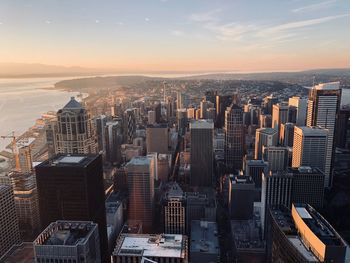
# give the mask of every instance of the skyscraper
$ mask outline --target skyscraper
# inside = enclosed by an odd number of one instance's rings
[[[169,152],[169,129],[167,125],[168,124],[158,124],[154,125],[148,125],[146,129],[146,141],[147,153],[155,152],[161,154],[168,154]]]
[[[191,171],[190,182],[191,186],[211,186],[213,182],[213,147],[214,125],[211,120],[199,120],[190,122],[191,144]]]
[[[325,162],[327,147],[327,138],[328,130],[316,127],[307,127],[295,127],[294,132],[293,152],[292,161],[292,167],[309,166],[315,168],[319,168],[323,173],[325,170]],[[324,185],[328,187],[328,184]]]
[[[133,109],[127,109],[124,113],[124,117],[123,121],[124,125],[124,130],[126,142],[130,144],[132,143],[135,136],[136,130],[136,118]]]
[[[294,107],[296,110],[296,123],[294,123],[298,126],[305,126],[306,122],[307,110],[307,98],[297,97],[299,96],[294,96],[291,98],[289,98],[289,102],[288,103],[289,107]]]
[[[151,231],[153,226],[154,196],[154,180],[156,176],[155,166],[154,159],[146,156],[135,157],[128,162],[126,166],[129,197],[129,214],[128,219],[133,220],[142,220],[143,228],[147,231]]]
[[[287,169],[288,163],[288,149],[287,147],[277,146],[266,146],[268,147],[263,146],[263,160],[267,162],[268,162],[268,166],[270,171],[275,172],[280,171],[284,171]]]
[[[268,174],[268,164],[266,161],[260,160],[248,160],[247,162],[246,160],[245,171],[245,175],[248,176],[252,177],[252,178],[255,183],[255,187],[257,188],[261,188],[262,174]]]
[[[97,153],[97,147],[95,139],[95,130],[90,115],[84,107],[72,97],[70,101],[61,109],[57,113],[57,132],[55,135],[55,153],[80,154]]]
[[[122,119],[117,117],[115,117],[112,121],[108,121],[105,126],[104,134],[105,142],[106,160],[113,164],[114,163],[120,163],[122,158],[121,155],[121,146],[123,142],[123,130]]]
[[[317,85],[313,87],[309,94],[308,108],[307,119],[307,126],[318,126],[323,128],[328,129],[327,146],[324,173],[325,171],[325,185],[329,187],[332,183],[332,170],[334,154],[334,140],[335,130],[337,115],[339,111],[341,99],[341,91],[339,82],[334,82],[330,83],[326,83]]]
[[[103,181],[102,159],[101,155],[58,155],[36,166],[37,184],[41,222],[43,229],[56,220],[83,220],[92,221],[98,224],[102,262],[109,262],[109,258],[107,254],[108,249],[105,206],[105,195]]]
[[[216,121],[215,126],[219,128],[222,128],[224,124],[224,117],[226,108],[230,106],[232,102],[233,99],[232,96],[226,95],[217,95],[216,98]]]
[[[243,122],[243,111],[242,107],[241,107],[236,104],[232,104],[231,106],[226,109],[225,114],[225,157],[226,167],[230,170],[235,169],[239,170],[242,169],[243,160],[245,144],[245,128]]]
[[[103,115],[100,115],[95,119],[96,131],[97,138],[98,152],[101,153],[105,154],[106,150],[105,130],[105,127],[108,120],[107,121],[107,116]]]
[[[281,124],[287,123],[288,121],[289,107],[287,103],[278,103],[273,105],[272,120],[272,128],[276,129],[278,132],[279,133],[280,128]]]
[[[20,236],[17,217],[16,213],[14,197],[13,192],[11,185],[0,184],[0,256],[2,255],[14,245],[20,243]]]
[[[292,147],[293,146],[294,130],[294,123],[286,122],[288,123],[282,124],[281,124],[279,137],[279,141],[281,145],[286,146]]]
[[[261,160],[262,158],[262,146],[276,146],[278,143],[278,131],[272,128],[261,128],[256,130],[255,147],[255,159],[257,159]]]

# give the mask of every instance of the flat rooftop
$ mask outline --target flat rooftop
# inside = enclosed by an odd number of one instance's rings
[[[84,244],[88,239],[94,230],[97,229],[97,224],[87,221],[57,221],[50,224],[38,237],[34,242],[34,246],[76,246],[80,244]]]
[[[273,135],[277,133],[277,130],[272,128],[260,128],[256,130],[259,131],[261,133],[263,133],[269,135]]]
[[[0,257],[0,262],[5,263],[35,263],[34,251],[33,244],[30,242],[25,242],[19,245],[15,245],[5,254]]]
[[[327,130],[319,127],[314,126],[312,127],[300,126],[302,127],[296,126],[295,129],[297,132],[298,130],[302,131],[303,134],[307,136],[327,136],[328,132]]]
[[[191,223],[191,241],[190,252],[198,252],[212,254],[220,254],[220,250],[219,246],[218,235],[217,224],[214,222],[203,221],[197,220],[193,220]]]
[[[160,235],[142,234],[122,234],[119,238],[120,240],[116,242],[119,243],[113,253],[113,255],[122,256],[133,256],[155,257],[178,258],[184,258],[184,253],[182,252],[186,249],[183,243],[185,236],[181,235],[165,234]]]
[[[150,158],[146,156],[135,156],[137,157],[133,157],[126,165],[126,167],[130,166],[131,165],[139,166],[148,165],[150,164]]]
[[[202,119],[200,120],[195,120],[190,122],[190,129],[212,129],[214,128],[214,124],[212,120],[210,119]]]
[[[299,253],[303,255],[307,260],[307,262],[319,262],[319,261],[310,250],[307,250],[303,243],[298,236],[289,236],[288,239],[291,244],[297,249]]]
[[[85,167],[100,156],[96,154],[82,155],[59,154],[52,158],[37,165],[36,167],[55,167],[53,166],[60,167],[70,167],[74,166],[79,167]]]
[[[319,170],[321,169],[313,167],[307,166],[301,166],[299,167],[288,167],[288,172],[295,174],[324,174]]]
[[[317,90],[338,90],[340,87],[340,82],[331,82],[327,83],[323,83],[319,84],[314,87]]]

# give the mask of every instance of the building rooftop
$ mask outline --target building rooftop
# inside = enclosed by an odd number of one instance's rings
[[[340,87],[340,82],[331,82],[327,83],[322,83],[314,86],[315,89],[318,90],[338,90]]]
[[[138,166],[149,165],[150,163],[150,158],[147,156],[135,156],[137,157],[133,157],[126,165],[126,167],[133,165]]]
[[[291,244],[297,249],[299,253],[303,255],[306,260],[307,258],[307,262],[319,262],[319,261],[310,250],[306,249],[306,248],[303,243],[298,236],[289,236],[288,239]]]
[[[301,126],[302,127],[296,126],[295,129],[295,131],[299,131],[298,130],[302,131],[303,135],[306,136],[326,136],[328,132],[328,130],[320,127],[314,127],[316,126],[311,127]]]
[[[288,172],[295,174],[323,174],[321,170],[320,169],[316,167],[305,166],[301,166],[299,167],[288,167]]]
[[[259,131],[261,133],[267,134],[268,135],[272,135],[277,134],[277,130],[272,128],[260,128],[256,130]]]
[[[190,122],[190,129],[214,129],[214,124],[212,120],[210,119],[203,119],[199,120],[194,120]]]
[[[237,185],[241,184],[242,185],[247,184],[247,185],[251,184],[255,184],[252,178],[253,177],[247,176],[243,176],[239,175],[237,176],[233,176],[232,181],[231,179],[232,183],[232,184],[236,184]]]
[[[70,101],[62,108],[65,109],[83,109],[83,107],[79,102],[75,100],[75,97],[71,97]]]
[[[12,246],[10,250],[6,253],[0,257],[0,262],[5,263],[35,263],[34,251],[33,244],[30,242],[24,242],[23,244],[17,245]]]
[[[50,159],[43,162],[37,165],[36,167],[53,167],[51,166],[63,167],[67,166],[70,167],[74,166],[79,167],[85,167],[96,159],[100,156],[96,154],[82,155],[59,154]]]
[[[89,221],[57,221],[50,224],[37,238],[33,243],[36,246],[76,246],[80,244],[84,244],[88,239],[95,229],[97,229],[97,224]]]
[[[184,250],[186,249],[184,241],[186,237],[182,235],[166,234],[159,235],[145,234],[121,234],[118,241],[117,240],[117,245],[112,255],[136,256],[153,257],[180,258],[184,258]]]
[[[218,239],[218,233],[217,224],[214,222],[203,221],[197,220],[193,220],[191,223],[191,242],[190,252],[197,252],[215,254],[220,254],[220,251]]]

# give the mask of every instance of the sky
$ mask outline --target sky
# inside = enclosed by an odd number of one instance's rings
[[[275,71],[350,67],[350,0],[188,0],[47,0],[0,0],[0,62],[30,63],[110,69],[133,72],[148,71]]]

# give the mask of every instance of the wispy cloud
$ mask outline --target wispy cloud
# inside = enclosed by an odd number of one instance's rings
[[[218,20],[217,14],[221,12],[221,9],[216,9],[206,12],[198,13],[194,13],[190,15],[190,20],[196,22],[213,22]]]
[[[326,1],[313,4],[300,7],[292,10],[292,12],[296,13],[307,12],[317,11],[318,10],[328,8],[335,4],[338,1],[336,0],[330,0]]]
[[[179,30],[172,30],[171,33],[172,35],[177,36],[184,36],[185,34],[183,31]]]

